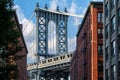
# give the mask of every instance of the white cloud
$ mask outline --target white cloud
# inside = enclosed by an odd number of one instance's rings
[[[30,32],[35,32],[31,30],[35,30],[35,26],[34,28],[35,24],[31,21],[28,20],[30,19],[28,19],[24,16],[23,12],[19,6],[17,4],[16,6],[15,4],[14,9],[16,9],[17,14],[19,22],[19,23],[23,25],[23,33],[25,41],[27,46],[28,52],[28,57],[27,55],[28,59],[28,60],[33,61],[35,60],[35,56],[34,55],[36,46],[35,48],[35,34]],[[33,46],[33,44],[34,44],[34,45]],[[32,48],[31,49],[31,47],[32,47]]]
[[[36,47],[35,38],[35,33],[31,33],[31,32],[33,29],[36,30],[35,28],[35,24],[24,16],[23,12],[18,5],[15,5],[15,9],[16,9],[19,21],[23,26],[23,32],[26,42],[28,49],[28,54],[27,59],[29,64],[29,62],[34,62],[36,60],[36,56],[34,56]],[[57,5],[58,6],[63,9],[66,7],[67,7],[67,0],[51,0],[50,3],[50,9],[55,10],[56,10]],[[68,50],[70,51],[74,51],[76,46],[76,39],[74,35],[74,38],[69,38],[68,36]],[[73,3],[72,1],[71,6],[68,10],[68,12],[76,14],[75,13],[78,11],[76,10],[81,10],[82,12],[82,8],[79,7],[79,9],[74,1]],[[56,46],[56,37],[54,37],[50,39],[49,38],[48,45],[53,44],[52,46],[47,46],[49,47],[49,51],[50,49],[53,53],[53,47],[55,50]],[[73,24],[78,25],[79,23],[79,19],[77,18],[76,17],[74,21],[76,22]],[[57,25],[51,24],[49,25],[54,26],[55,26]],[[55,34],[54,32],[53,30],[53,34]],[[27,26],[28,21],[29,23]]]
[[[25,37],[30,36],[30,32],[36,27],[34,27],[35,25],[32,21],[28,21],[30,20],[28,19],[24,16],[23,12],[19,6],[17,5],[15,5],[14,8],[16,9],[18,18],[21,25],[22,23],[23,27],[23,33]]]
[[[57,6],[59,6],[59,9],[65,9],[63,8],[67,7],[67,0],[52,0],[48,3],[50,4],[50,9],[55,10],[56,10]]]
[[[104,1],[102,0],[91,0],[94,1]]]
[[[65,9],[63,8],[67,7],[67,0],[58,0],[58,6],[60,6],[60,9]]]
[[[76,37],[75,36],[71,38],[68,38],[68,52],[73,51],[75,50],[76,46]]]
[[[57,6],[57,0],[52,0],[50,3],[50,9],[55,10],[56,10]]]
[[[55,54],[56,52],[56,25],[53,21],[49,21],[48,26],[48,41],[49,39],[48,44],[48,52],[51,54]]]
[[[77,4],[73,1],[72,0],[71,6],[68,10],[69,13],[76,14],[77,12],[78,11],[83,12],[84,9],[81,7],[77,7]],[[78,27],[79,23],[80,25],[80,19],[82,18],[77,17],[73,17],[74,23],[74,25]],[[81,13],[80,13],[80,14],[84,15]]]
[[[35,57],[36,53],[35,54],[36,46],[36,40],[35,40],[31,43],[27,43],[28,46],[29,44],[29,52],[27,56],[28,60],[28,62],[35,62],[36,60],[36,55]]]
[[[74,25],[78,27],[78,26],[80,23],[80,18],[74,18]]]
[[[69,13],[76,13],[77,9],[77,6],[75,2],[72,2],[71,5],[72,6],[68,9]]]

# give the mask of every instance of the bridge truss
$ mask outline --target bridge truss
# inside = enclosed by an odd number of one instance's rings
[[[56,54],[60,54],[69,52],[68,51],[67,42],[67,21],[68,17],[67,15],[59,14],[51,12],[49,12],[45,10],[39,8],[39,4],[37,4],[37,6],[35,10],[36,14],[36,29],[37,35],[36,40],[37,44],[36,48],[37,46],[37,54],[41,56],[48,57],[50,55],[52,55],[52,53],[49,53],[48,50],[48,44],[49,46],[48,42],[48,38],[50,34],[48,31],[50,31],[47,29],[51,29],[47,27],[54,27],[52,26],[48,26],[49,22],[52,21],[55,23],[56,31],[55,29],[56,33],[55,35],[56,41]],[[59,11],[58,8],[57,11]],[[47,10],[47,7],[46,8]]]
[[[58,6],[56,10],[57,11],[48,10],[47,5],[46,5],[44,9],[39,8],[39,4],[37,3],[35,11],[36,13],[36,46],[37,62],[32,64],[29,64],[27,67],[27,69],[29,73],[30,77],[32,77],[31,76],[36,78],[36,80],[42,80],[42,78],[46,80],[52,80],[50,79],[56,80],[60,80],[62,78],[66,80],[68,80],[69,73],[70,61],[73,54],[73,52],[68,53],[68,51],[67,28],[68,17],[71,16],[82,18],[84,16],[72,14],[68,13],[66,7],[64,11],[65,12],[60,12]],[[55,42],[54,39],[55,45],[53,44],[51,45],[55,46],[55,51],[54,50],[52,54],[50,50],[49,49],[49,35],[51,35],[51,33],[49,33],[50,29],[50,28],[54,27],[54,25],[49,26],[49,22],[52,21],[55,23],[55,28],[56,33],[54,33]],[[39,60],[40,56],[44,57],[45,59],[43,60]]]
[[[35,79],[37,72],[38,70],[39,75],[39,79],[44,78],[46,80],[52,80],[50,79],[56,80],[60,80],[62,78],[66,80],[68,80],[69,73],[70,61],[73,54],[73,52],[69,52],[71,53],[64,54],[57,56],[49,58],[42,60],[41,60],[37,63],[30,64],[27,66],[27,70],[29,71],[31,79]],[[37,67],[37,71],[36,69]]]

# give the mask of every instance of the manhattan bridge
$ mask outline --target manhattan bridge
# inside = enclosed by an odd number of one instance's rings
[[[38,2],[35,9],[36,17],[36,51],[36,57],[37,61],[35,63],[29,64],[27,66],[28,73],[29,75],[29,79],[32,80],[69,80],[70,68],[70,61],[72,56],[74,52],[75,51],[72,51],[68,52],[68,34],[67,36],[68,30],[68,17],[72,16],[74,17],[81,18],[84,16],[72,14],[67,12],[67,8],[64,9],[64,12],[60,12],[59,7],[57,7],[56,11],[47,9],[49,8],[45,4],[45,8],[40,8]],[[41,57],[45,59],[40,59]],[[72,22],[71,24],[73,24]]]

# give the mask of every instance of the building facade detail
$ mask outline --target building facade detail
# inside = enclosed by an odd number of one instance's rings
[[[103,3],[101,2],[90,2],[89,6],[88,7],[82,22],[80,26],[79,25],[79,29],[77,35],[77,47],[75,53],[72,58],[71,60],[71,64],[70,71],[71,80],[103,80]]]

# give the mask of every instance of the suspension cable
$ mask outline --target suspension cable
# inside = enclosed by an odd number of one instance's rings
[[[23,28],[23,33],[25,31],[33,17],[34,17],[35,13],[34,11],[31,16],[24,29]],[[30,38],[31,34],[34,35],[34,30],[35,26],[31,26],[33,27],[31,31],[30,30],[28,37],[27,35],[26,41]],[[29,51],[30,49],[31,51],[34,46],[34,41],[33,44],[29,49]],[[32,52],[33,52],[34,51],[32,51]]]
[[[34,26],[33,29],[30,31],[29,36],[27,36],[26,42],[28,39],[30,35],[31,37],[31,35],[34,30]]]
[[[54,13],[59,14],[71,16],[76,17],[83,18],[83,15],[78,15],[70,13],[62,12],[58,12],[53,10],[49,10],[41,8],[40,7],[41,10]]]
[[[35,12],[32,13],[32,14],[25,27],[23,30],[23,33],[25,31],[28,25],[32,19],[35,14]]]
[[[34,42],[30,48],[30,50],[31,50],[34,51],[32,50],[34,46]]]

